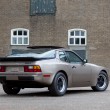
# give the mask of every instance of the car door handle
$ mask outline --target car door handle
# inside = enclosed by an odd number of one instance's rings
[[[72,66],[72,68],[76,68],[76,66]]]

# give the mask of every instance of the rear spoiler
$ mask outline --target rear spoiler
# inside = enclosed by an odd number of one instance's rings
[[[27,57],[0,57],[0,62],[9,62],[22,61],[36,61],[50,59],[54,59],[52,58],[41,58]]]

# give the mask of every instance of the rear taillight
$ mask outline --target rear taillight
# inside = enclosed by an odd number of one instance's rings
[[[5,72],[5,66],[0,66],[0,72]]]
[[[41,72],[41,70],[40,66],[36,65],[32,66],[24,66],[24,72]]]

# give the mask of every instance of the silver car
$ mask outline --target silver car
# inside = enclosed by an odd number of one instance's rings
[[[95,91],[104,91],[107,89],[109,82],[108,74],[108,70],[104,67],[89,63],[87,63],[87,60],[84,60],[78,55],[74,52],[70,50],[58,47],[51,46],[45,46],[45,50],[42,46],[38,48],[39,47],[33,46],[35,47],[30,47],[26,50],[19,50],[16,54],[8,55],[10,56],[0,58],[0,82],[2,83],[4,92],[8,94],[15,94],[19,93],[20,90],[26,88],[37,88],[48,87],[49,90],[52,95],[61,96],[65,94],[67,90],[67,88],[74,87],[84,87],[91,86],[91,88]]]

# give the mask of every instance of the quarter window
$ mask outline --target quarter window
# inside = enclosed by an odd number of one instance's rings
[[[16,29],[12,29],[11,32],[11,45],[29,45],[29,30],[28,29],[18,28]]]
[[[82,29],[71,29],[69,30],[68,31],[68,45],[77,45],[81,46],[84,45],[84,47],[87,43],[86,42],[86,38],[87,34],[86,30]]]
[[[59,53],[59,57],[61,61],[67,62],[67,58],[64,52],[60,51]]]

